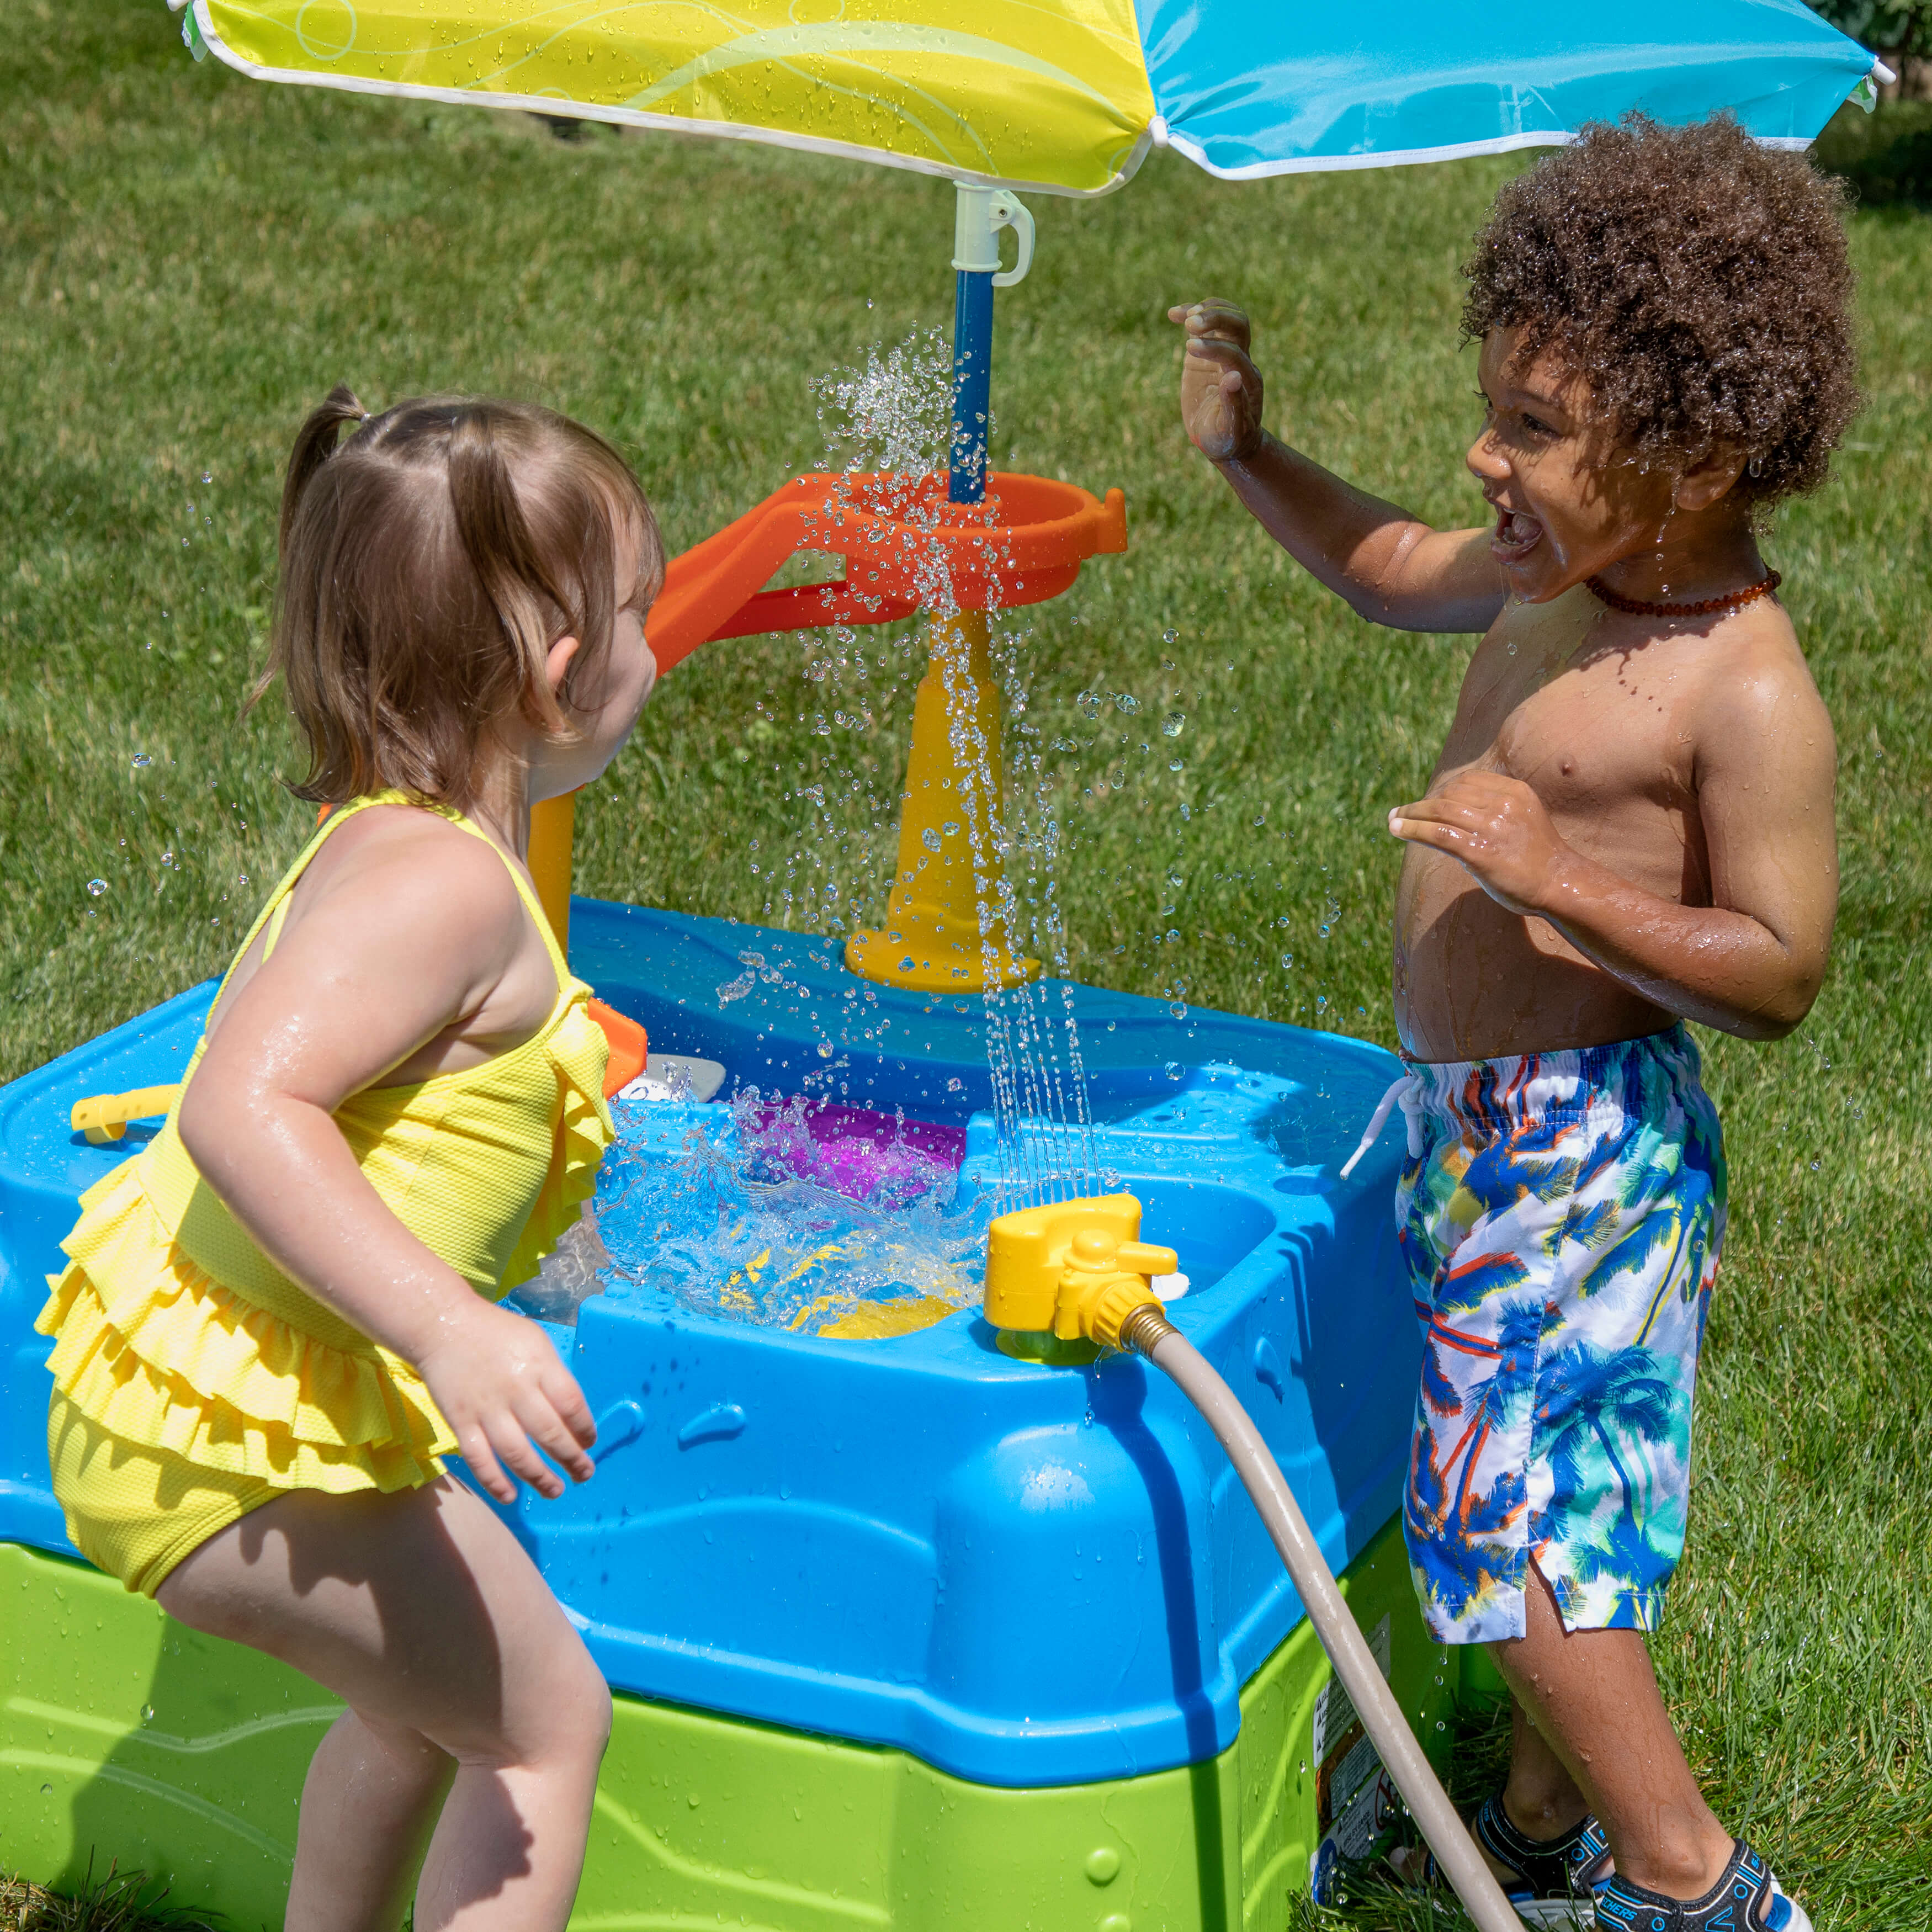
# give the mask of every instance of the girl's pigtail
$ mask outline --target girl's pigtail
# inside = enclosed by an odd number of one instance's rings
[[[545,676],[546,662],[557,620],[571,620],[572,600],[557,582],[535,539],[487,418],[477,410],[465,410],[452,426],[448,472],[450,498],[458,538],[523,668],[525,708],[544,729],[560,735],[568,730],[568,722]]]
[[[278,554],[286,554],[290,532],[300,501],[316,473],[334,452],[343,424],[364,421],[368,414],[348,385],[338,382],[304,423],[297,435],[288,467],[281,505],[278,538]]]

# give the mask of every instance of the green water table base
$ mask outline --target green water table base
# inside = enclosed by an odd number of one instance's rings
[[[1102,1784],[1018,1790],[967,1784],[900,1751],[822,1738],[620,1695],[573,1932],[658,1932],[724,1926],[795,1932],[1276,1932],[1307,1890],[1318,1846],[1364,1842],[1376,1826],[1379,1769],[1306,1622],[1294,1630],[1246,1688],[1237,1742],[1202,1764]],[[307,1762],[340,1706],[297,1673],[243,1648],[188,1630],[86,1566],[0,1544],[0,1648],[6,1676],[0,1725],[0,1866],[58,1889],[117,1864],[166,1880],[173,1904],[218,1910],[237,1932],[280,1928]],[[1402,1707],[1438,1759],[1448,1740],[1456,1658],[1432,1646],[1416,1612],[1397,1524],[1390,1524],[1342,1580],[1352,1610],[1388,1670]]]

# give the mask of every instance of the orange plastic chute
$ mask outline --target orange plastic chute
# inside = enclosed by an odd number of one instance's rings
[[[1072,586],[1086,557],[1126,549],[1124,497],[1116,488],[1103,501],[1073,484],[1016,473],[993,472],[983,504],[956,505],[947,501],[946,475],[818,473],[796,478],[712,536],[671,561],[645,628],[661,674],[705,641],[785,630],[896,621],[940,601],[962,610],[1016,607],[1053,598]],[[789,558],[802,551],[839,557],[846,566],[842,578],[824,584],[777,590],[761,588]]]
[[[586,1012],[605,1033],[610,1052],[602,1088],[605,1099],[611,1098],[644,1071],[647,1055],[647,1036],[644,1025],[594,998],[586,1002]]]

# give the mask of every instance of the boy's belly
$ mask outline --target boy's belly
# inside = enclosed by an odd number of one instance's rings
[[[1606,1043],[1654,1034],[1672,1024],[1675,1016],[1638,995],[1585,958],[1547,922],[1513,914],[1487,895],[1459,862],[1413,844],[1406,853],[1397,896],[1394,950],[1394,1005],[1399,1034],[1406,1050],[1418,1060],[1459,1060]]]

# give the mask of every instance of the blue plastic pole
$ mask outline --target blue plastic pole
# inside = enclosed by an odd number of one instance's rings
[[[993,311],[993,274],[962,269],[957,272],[953,345],[952,430],[949,464],[950,501],[976,504],[985,498],[987,471],[987,442]]]

